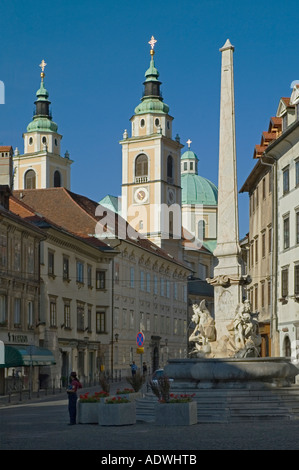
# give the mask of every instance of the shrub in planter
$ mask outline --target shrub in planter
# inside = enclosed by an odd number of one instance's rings
[[[166,376],[162,376],[157,379],[157,381],[150,381],[149,384],[153,393],[156,395],[159,401],[168,402],[170,398],[170,382],[168,377]]]
[[[140,391],[145,381],[145,377],[139,372],[135,372],[137,373],[135,375],[126,377],[127,382],[131,385],[135,392],[136,392]]]
[[[80,395],[79,399],[80,403],[97,403],[99,402],[101,398],[105,398],[109,396],[109,393],[104,391],[99,391],[101,392],[96,392],[92,395],[89,394],[89,392]]]
[[[101,387],[103,391],[107,392],[109,395],[110,391],[110,385],[107,379],[103,373],[101,373],[99,378],[99,382]]]

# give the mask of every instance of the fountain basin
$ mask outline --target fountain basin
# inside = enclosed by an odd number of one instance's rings
[[[288,358],[274,357],[269,357],[265,358],[202,358],[180,359],[171,359],[165,367],[165,371],[166,375],[174,379],[172,389],[218,388],[254,388],[282,386],[289,386],[294,382],[299,370]]]

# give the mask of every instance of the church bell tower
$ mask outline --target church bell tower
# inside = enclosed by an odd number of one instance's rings
[[[135,108],[135,112],[131,119],[131,138],[125,130],[121,143],[122,149],[122,215],[131,225],[134,229],[170,253],[173,252],[173,240],[181,237],[181,188],[180,155],[182,146],[178,136],[173,140],[172,135],[172,126],[173,118],[169,114],[169,106],[163,102],[160,86],[159,74],[154,61],[154,49],[156,41],[153,36],[150,41],[150,65],[145,74],[144,91],[140,104]]]
[[[41,71],[41,82],[40,87],[36,94],[35,108],[33,119],[27,127],[27,132],[23,133],[24,143],[24,154],[21,156],[16,148],[14,158],[14,189],[41,189],[55,187],[65,187],[70,190],[70,169],[72,162],[67,151],[63,158],[60,154],[60,145],[62,137],[58,132],[58,126],[52,119],[50,108],[49,94],[44,85],[45,69],[46,64],[44,60],[40,63]]]

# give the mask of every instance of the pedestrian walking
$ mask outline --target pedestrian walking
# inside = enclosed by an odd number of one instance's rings
[[[82,387],[82,386],[77,377],[77,376],[76,372],[72,372],[70,375],[70,382],[67,390],[68,398],[68,406],[70,421],[69,425],[75,425],[76,423],[76,417],[77,395],[77,390]]]
[[[136,366],[135,361],[133,361],[131,365],[131,368],[132,376],[135,376],[137,369],[137,364]]]

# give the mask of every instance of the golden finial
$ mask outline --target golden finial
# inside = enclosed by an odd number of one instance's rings
[[[147,43],[149,43],[151,47],[150,54],[153,55],[154,55],[154,51],[155,43],[158,41],[153,37],[155,36],[152,36],[150,41]]]
[[[45,59],[43,59],[40,65],[38,66],[40,66],[42,71],[41,74],[42,82],[45,75],[44,70],[47,64],[46,63],[44,60]]]

